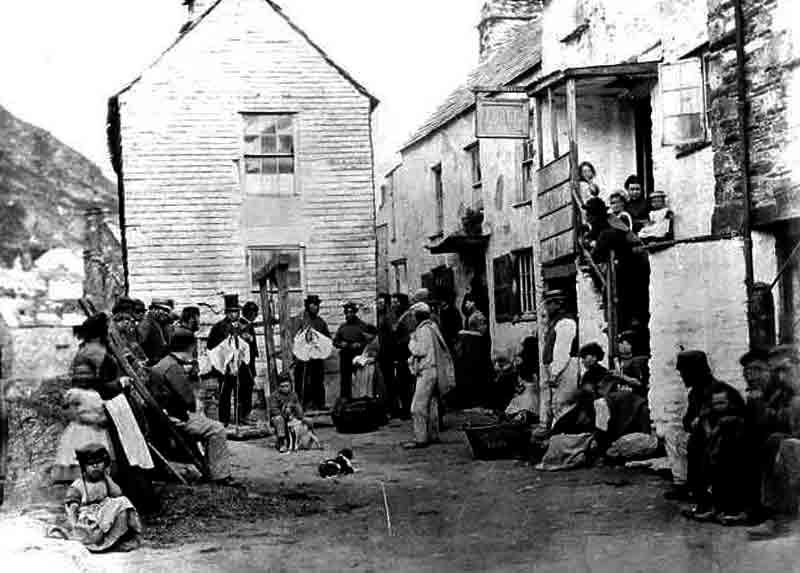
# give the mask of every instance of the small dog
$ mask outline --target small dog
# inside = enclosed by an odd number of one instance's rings
[[[312,429],[309,421],[305,419],[300,419],[292,415],[287,423],[288,445],[289,451],[294,452],[301,450],[322,449],[322,445]]]
[[[353,453],[351,449],[345,448],[340,451],[335,458],[329,459],[322,462],[319,466],[318,470],[321,477],[325,478],[352,474],[356,471],[352,465]]]

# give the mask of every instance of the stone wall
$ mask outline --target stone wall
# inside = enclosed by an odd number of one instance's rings
[[[694,349],[706,351],[716,377],[742,390],[744,386],[738,359],[748,349],[748,327],[747,323],[743,244],[740,239],[732,239],[680,245],[652,254],[650,258],[652,268],[650,290],[651,301],[657,301],[651,308],[651,362],[650,404],[652,416],[658,431],[679,421],[685,409],[685,388],[675,369],[675,359],[679,351]]]
[[[743,0],[745,25],[745,61],[744,70],[748,102],[747,119],[750,142],[752,196],[753,206],[768,218],[800,217],[800,114],[796,111],[800,76],[800,32],[795,3],[790,0]],[[737,102],[737,64],[735,38],[735,17],[733,1],[708,0],[708,22],[710,49],[709,72],[712,129],[714,133],[714,164],[717,181],[714,226],[721,231],[740,228],[743,201],[740,160],[741,148]]]

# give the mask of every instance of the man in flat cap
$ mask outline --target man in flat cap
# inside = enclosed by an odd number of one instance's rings
[[[360,355],[366,346],[377,333],[377,329],[363,322],[358,316],[358,304],[348,301],[343,306],[345,322],[338,327],[333,342],[334,346],[339,349],[340,363],[341,397],[347,399],[352,398],[353,359]]]
[[[148,312],[138,326],[139,340],[142,348],[148,359],[148,366],[153,366],[169,353],[169,325],[171,324],[174,305],[171,300],[164,298],[153,298]]]
[[[545,381],[541,386],[540,415],[540,426],[549,429],[555,420],[563,411],[569,398],[577,388],[580,369],[578,354],[577,322],[572,314],[567,311],[567,294],[557,288],[544,293],[544,303],[548,318],[542,361],[545,371]]]
[[[414,435],[414,440],[403,445],[407,448],[422,448],[439,441],[440,420],[439,403],[455,385],[455,375],[453,362],[445,341],[437,325],[431,318],[431,309],[427,303],[419,302],[411,306],[410,311],[414,313],[418,325],[411,337],[409,344],[410,355],[409,366],[416,379],[415,389],[411,407]]]

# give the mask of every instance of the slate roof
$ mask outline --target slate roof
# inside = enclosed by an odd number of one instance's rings
[[[473,107],[475,102],[475,95],[471,90],[478,86],[503,86],[541,63],[541,20],[539,19],[520,27],[512,36],[505,47],[498,51],[495,55],[472,71],[464,84],[451,93],[448,97],[428,119],[425,123],[416,130],[406,143],[402,145],[401,151],[420,141]]]
[[[361,93],[369,99],[373,110],[380,101],[374,96],[347,71],[331,59],[325,51],[317,44],[292,20],[283,12],[282,8],[272,0],[264,0],[273,10],[287,22],[289,26],[320,54],[323,59],[336,70]],[[152,68],[203,20],[224,0],[216,0],[204,13],[182,28],[179,35],[175,40],[147,69]],[[113,96],[117,97],[127,91],[141,79],[141,74]]]

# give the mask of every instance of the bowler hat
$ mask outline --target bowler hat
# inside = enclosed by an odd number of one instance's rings
[[[304,304],[307,306],[311,304],[321,305],[321,300],[319,296],[317,295],[308,295],[305,299]]]
[[[225,311],[234,310],[240,310],[241,308],[239,302],[238,294],[225,294],[224,297]]]
[[[115,303],[112,308],[112,314],[115,315],[126,313],[124,314],[133,314],[135,311],[135,305],[134,300],[130,298],[125,296],[121,296]]]
[[[412,304],[418,302],[429,302],[430,298],[430,293],[429,289],[425,288],[418,288],[412,296],[411,301]]]
[[[769,355],[769,350],[759,347],[755,347],[750,350],[740,357],[739,364],[744,367],[754,362],[767,362]]]
[[[697,368],[701,370],[708,370],[710,369],[707,356],[705,352],[697,350],[686,350],[678,353],[676,363],[676,370],[690,370],[694,368]]]
[[[164,298],[153,298],[151,301],[150,308],[157,308],[168,311],[172,311],[174,307],[174,301],[170,299]]]

